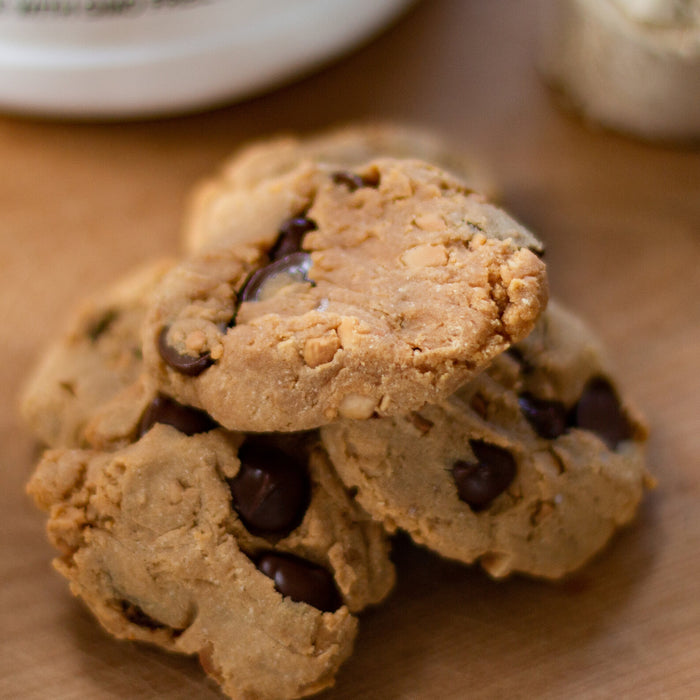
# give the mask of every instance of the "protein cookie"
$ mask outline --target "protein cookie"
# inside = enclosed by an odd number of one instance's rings
[[[141,370],[140,330],[144,317],[149,294],[171,265],[171,261],[158,261],[131,273],[115,284],[85,301],[74,311],[65,331],[53,342],[28,381],[21,398],[21,414],[37,438],[47,445],[73,447],[85,444],[83,432],[85,425],[96,409],[138,378]]]
[[[293,431],[313,428],[339,418],[364,418],[401,413],[446,397],[496,355],[529,332],[548,299],[544,264],[536,254],[541,245],[526,229],[442,170],[419,161],[385,159],[369,162],[351,172],[309,162],[292,171],[254,204],[261,211],[276,213],[234,228],[237,234],[184,260],[160,282],[145,326],[143,352],[146,368],[163,392],[184,403],[202,408],[228,429],[251,431]]]
[[[477,560],[495,578],[517,571],[544,578],[557,578],[581,566],[603,547],[615,530],[632,519],[646,487],[653,483],[645,468],[646,429],[635,411],[621,400],[600,347],[582,322],[552,302],[529,337],[496,359],[489,369],[458,390],[449,400],[406,415],[365,421],[343,421],[323,427],[322,439],[345,485],[357,490],[356,500],[391,532],[403,528],[416,541],[447,557],[470,563]]]
[[[112,451],[56,449],[47,451],[27,488],[41,508],[49,512],[48,535],[61,554],[54,564],[107,630],[117,637],[151,642],[170,650],[199,655],[202,665],[231,698],[300,698],[332,685],[337,668],[350,654],[358,623],[353,613],[386,597],[395,579],[384,532],[351,501],[314,436],[246,436],[223,431],[197,412],[156,395],[132,427],[135,442]],[[127,422],[102,420],[103,427]],[[115,435],[103,434],[114,448]]]
[[[229,158],[216,175],[199,184],[191,196],[185,217],[184,233],[185,247],[192,252],[228,236],[239,237],[239,228],[248,226],[248,221],[257,226],[261,216],[269,215],[273,228],[277,222],[274,211],[261,210],[256,205],[258,187],[263,192],[277,186],[278,180],[306,161],[330,163],[341,169],[351,170],[373,159],[381,157],[414,158],[435,164],[461,178],[469,188],[491,198],[496,194],[492,180],[480,165],[455,143],[447,142],[427,129],[397,124],[378,123],[355,126],[344,126],[304,138],[292,135],[283,135],[254,142],[241,148]]]

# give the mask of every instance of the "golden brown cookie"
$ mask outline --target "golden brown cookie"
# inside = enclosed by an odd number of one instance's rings
[[[171,265],[171,261],[165,260],[149,264],[127,275],[121,280],[81,303],[72,313],[66,328],[47,350],[28,381],[21,398],[21,413],[37,438],[49,446],[77,447],[86,443],[83,433],[85,425],[95,410],[137,379],[141,370],[140,330],[149,294]]]
[[[367,163],[351,172],[309,162],[278,179],[251,203],[260,213],[259,217],[244,216],[225,239],[186,259],[160,282],[145,326],[143,351],[146,369],[163,391],[182,402],[202,408],[228,429],[251,431],[289,431],[309,429],[338,419],[400,414],[446,397],[496,355],[529,332],[548,298],[545,267],[536,254],[541,245],[527,230],[446,172],[420,161],[384,159]]]
[[[488,370],[462,387],[447,401],[401,416],[363,421],[343,421],[323,427],[322,439],[345,485],[357,490],[356,500],[390,531],[403,528],[416,541],[443,555],[467,563],[477,561],[496,578],[515,571],[555,579],[581,566],[605,545],[614,531],[632,519],[646,487],[652,483],[645,466],[646,429],[634,409],[622,402],[600,346],[580,320],[552,302],[531,335],[495,360]]]
[[[110,422],[105,408],[94,432],[112,449],[59,449],[46,452],[28,487],[40,507],[49,512],[48,535],[61,554],[54,564],[107,630],[118,637],[148,641],[173,651],[198,654],[203,666],[232,698],[292,698],[306,696],[333,684],[336,670],[351,652],[357,624],[354,613],[386,597],[395,580],[384,532],[350,499],[316,439],[311,435],[248,436],[222,431],[205,415],[158,395],[145,400],[148,391],[143,384],[130,398],[142,397],[128,406],[112,406],[119,419]],[[137,420],[128,429],[127,413]]]
[[[264,190],[306,161],[329,163],[340,169],[351,170],[370,160],[382,157],[413,158],[433,163],[461,178],[473,190],[493,199],[496,192],[491,178],[485,173],[484,168],[471,157],[456,143],[449,142],[427,129],[414,126],[385,123],[374,123],[339,127],[303,138],[295,135],[281,135],[244,145],[226,161],[216,175],[203,181],[193,191],[185,217],[184,232],[185,248],[195,251],[231,234],[237,236],[236,228],[245,212],[249,212],[254,222],[260,215],[255,206],[256,188]]]

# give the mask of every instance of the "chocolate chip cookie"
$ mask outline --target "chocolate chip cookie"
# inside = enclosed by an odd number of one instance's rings
[[[144,317],[149,293],[170,267],[171,261],[162,260],[148,265],[129,274],[115,284],[81,303],[72,313],[65,330],[51,345],[29,379],[21,398],[21,410],[23,417],[38,439],[50,446],[76,447],[85,443],[83,429],[95,410],[137,379],[141,370],[140,328]]]
[[[178,264],[159,284],[145,326],[143,348],[146,369],[163,392],[182,402],[205,410],[227,429],[246,431],[291,431],[311,429],[339,418],[364,418],[400,414],[444,398],[532,328],[547,299],[545,267],[537,255],[542,247],[527,230],[446,172],[420,161],[379,159],[348,172],[308,161],[278,180],[253,203],[262,216],[231,223],[233,234]]]
[[[388,558],[385,534],[348,496],[314,435],[249,436],[223,431],[206,416],[160,395],[149,396],[145,383],[139,386],[140,401],[121,411],[119,421],[102,420],[95,429],[113,449],[57,449],[47,451],[28,487],[38,505],[49,512],[48,533],[60,553],[54,565],[70,582],[72,591],[84,600],[106,629],[117,637],[151,642],[173,651],[198,654],[204,668],[232,698],[294,698],[312,694],[332,684],[337,669],[350,653],[358,624],[354,613],[385,598],[393,584],[394,570]],[[135,420],[128,443],[128,412]]]
[[[283,135],[254,142],[244,146],[231,156],[216,175],[203,181],[193,191],[185,217],[184,232],[185,247],[191,251],[200,249],[217,240],[232,235],[237,237],[242,220],[248,218],[256,226],[261,215],[268,214],[256,207],[257,188],[264,192],[305,161],[331,163],[341,170],[351,170],[370,160],[381,157],[414,158],[436,164],[459,177],[472,189],[490,198],[495,197],[496,191],[492,180],[481,165],[465,153],[464,149],[423,128],[389,123],[376,123],[341,127],[304,138],[293,135]],[[274,211],[269,211],[274,225]]]
[[[477,560],[495,578],[515,571],[555,579],[581,566],[603,547],[615,530],[632,519],[645,489],[652,484],[645,465],[646,428],[634,409],[622,400],[600,346],[583,323],[556,303],[551,303],[531,335],[493,361],[488,370],[465,385],[446,401],[405,415],[364,421],[341,421],[322,428],[322,439],[345,485],[357,490],[356,500],[391,532],[403,528],[416,541],[447,557],[470,563]]]

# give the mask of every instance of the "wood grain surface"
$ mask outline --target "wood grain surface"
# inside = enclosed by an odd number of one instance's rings
[[[700,151],[647,144],[590,128],[560,109],[536,73],[533,3],[523,0],[424,0],[381,36],[325,69],[266,95],[211,112],[160,121],[114,124],[55,123],[0,116],[0,383],[0,697],[29,699],[222,698],[193,661],[140,645],[115,641],[103,632],[50,566],[53,553],[44,536],[44,519],[23,492],[38,453],[16,413],[16,396],[28,371],[76,301],[146,259],[176,252],[184,198],[195,181],[209,172],[243,140],[282,130],[308,131],[356,119],[394,119],[431,126],[466,146],[493,171],[507,207],[546,241],[552,292],[586,317],[612,349],[623,388],[645,412],[652,426],[649,460],[660,486],[646,500],[637,520],[582,572],[556,586],[518,577],[496,584],[478,571],[448,563],[399,539],[395,551],[400,583],[386,605],[363,615],[356,650],[323,700],[359,698],[698,698],[700,693]]]

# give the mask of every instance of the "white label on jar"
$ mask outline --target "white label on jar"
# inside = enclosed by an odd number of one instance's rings
[[[128,15],[136,15],[151,11],[158,11],[207,4],[212,0],[0,0],[0,13],[6,13],[25,18],[32,18],[48,16],[54,18],[84,16],[94,18],[122,17]]]
[[[284,8],[285,0],[261,0],[234,3],[229,0],[0,0],[0,41],[4,46],[12,45],[25,50],[32,45],[40,49],[57,48],[69,46],[75,49],[135,46],[151,46],[160,41],[168,42],[189,37],[218,35],[230,27],[232,17],[238,22],[258,21],[268,13],[276,13]],[[301,0],[301,5],[307,4],[309,0]]]

